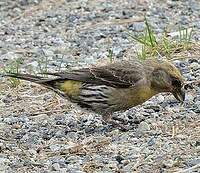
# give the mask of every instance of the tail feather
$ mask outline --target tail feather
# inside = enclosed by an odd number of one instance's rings
[[[56,86],[54,86],[54,85],[56,81],[55,79],[51,79],[39,76],[27,74],[13,73],[8,73],[1,76],[5,77],[9,77],[16,78],[22,80],[24,80],[39,84],[47,88],[51,89]]]
[[[41,81],[46,80],[48,79],[43,77],[27,74],[23,74],[15,73],[9,73],[7,74],[1,75],[4,77],[11,77],[20,79],[29,81],[37,83],[39,83],[40,85]]]
[[[12,73],[9,73],[1,75],[3,77],[10,77],[17,78],[19,79],[28,81],[36,83],[43,86],[44,87],[52,90],[58,94],[64,97],[67,97],[67,95],[60,90],[59,85],[58,85],[55,83],[60,80],[57,78],[58,79],[53,78],[55,79],[50,79],[43,77],[27,74]]]
[[[51,89],[57,87],[55,86],[56,82],[60,80],[59,78],[47,78],[39,76],[27,74],[13,73],[8,73],[2,76],[7,77],[11,77],[16,78],[22,80],[24,80],[36,83]]]

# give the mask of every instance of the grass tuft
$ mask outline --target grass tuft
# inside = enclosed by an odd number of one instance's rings
[[[110,49],[108,51],[108,56],[110,63],[112,63],[114,59],[113,55],[113,51],[114,50]]]
[[[7,73],[19,73],[20,71],[20,67],[23,62],[24,61],[20,58],[19,58],[15,60],[14,60],[5,67],[3,69],[4,72]],[[12,77],[8,79],[11,85],[11,87],[16,87],[20,84],[20,80],[16,78],[12,78]]]
[[[191,42],[192,36],[192,29],[188,28],[189,29],[179,29],[179,32],[176,32],[173,34],[179,38],[177,40],[173,40],[165,33],[162,34],[161,38],[156,37],[151,26],[148,22],[146,18],[145,20],[145,29],[142,35],[140,36],[134,36],[132,33],[128,32],[128,34],[132,40],[133,40],[141,44],[142,46],[141,50],[137,52],[137,54],[138,58],[143,60],[149,57],[153,57],[164,56],[169,59],[171,59],[174,54],[183,51],[191,49],[192,45],[192,40]]]

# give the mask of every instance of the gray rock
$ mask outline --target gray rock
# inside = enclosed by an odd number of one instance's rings
[[[163,103],[165,99],[164,96],[160,95],[157,96],[158,103]]]
[[[52,164],[52,170],[55,171],[59,171],[60,170],[60,166],[59,163],[56,163]]]
[[[135,23],[129,26],[129,28],[133,28],[134,31],[139,32],[144,31],[145,26],[143,22],[139,23]]]
[[[144,133],[150,130],[150,125],[146,122],[142,121],[144,122],[142,122],[138,125],[138,129],[137,129],[139,133]]]
[[[4,172],[5,171],[7,170],[8,166],[8,165],[10,162],[10,160],[6,158],[0,157],[0,171]]]
[[[194,69],[195,70],[199,69],[200,68],[200,64],[196,62],[194,62],[190,64],[190,68]]]
[[[173,166],[175,162],[174,161],[170,159],[171,160],[165,160],[163,161],[163,165],[168,168],[174,167]]]

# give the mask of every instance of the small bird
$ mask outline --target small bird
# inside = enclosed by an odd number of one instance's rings
[[[116,126],[120,126],[112,117],[113,112],[125,110],[143,103],[155,95],[164,92],[168,92],[173,94],[178,101],[183,102],[185,98],[185,93],[183,88],[184,80],[179,70],[171,63],[165,60],[151,59],[141,61],[135,59],[130,61],[115,62],[110,64],[97,67],[85,68],[63,72],[55,73],[45,73],[55,77],[49,78],[25,74],[11,73],[3,75],[5,76],[12,77],[34,82],[54,91],[74,103],[77,103],[81,107],[95,112],[102,115],[103,120]]]

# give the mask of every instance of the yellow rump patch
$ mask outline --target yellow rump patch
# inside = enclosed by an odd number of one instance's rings
[[[80,93],[80,89],[82,85],[82,83],[78,81],[68,80],[64,82],[65,83],[60,84],[60,89],[68,95],[71,96],[78,96]]]

